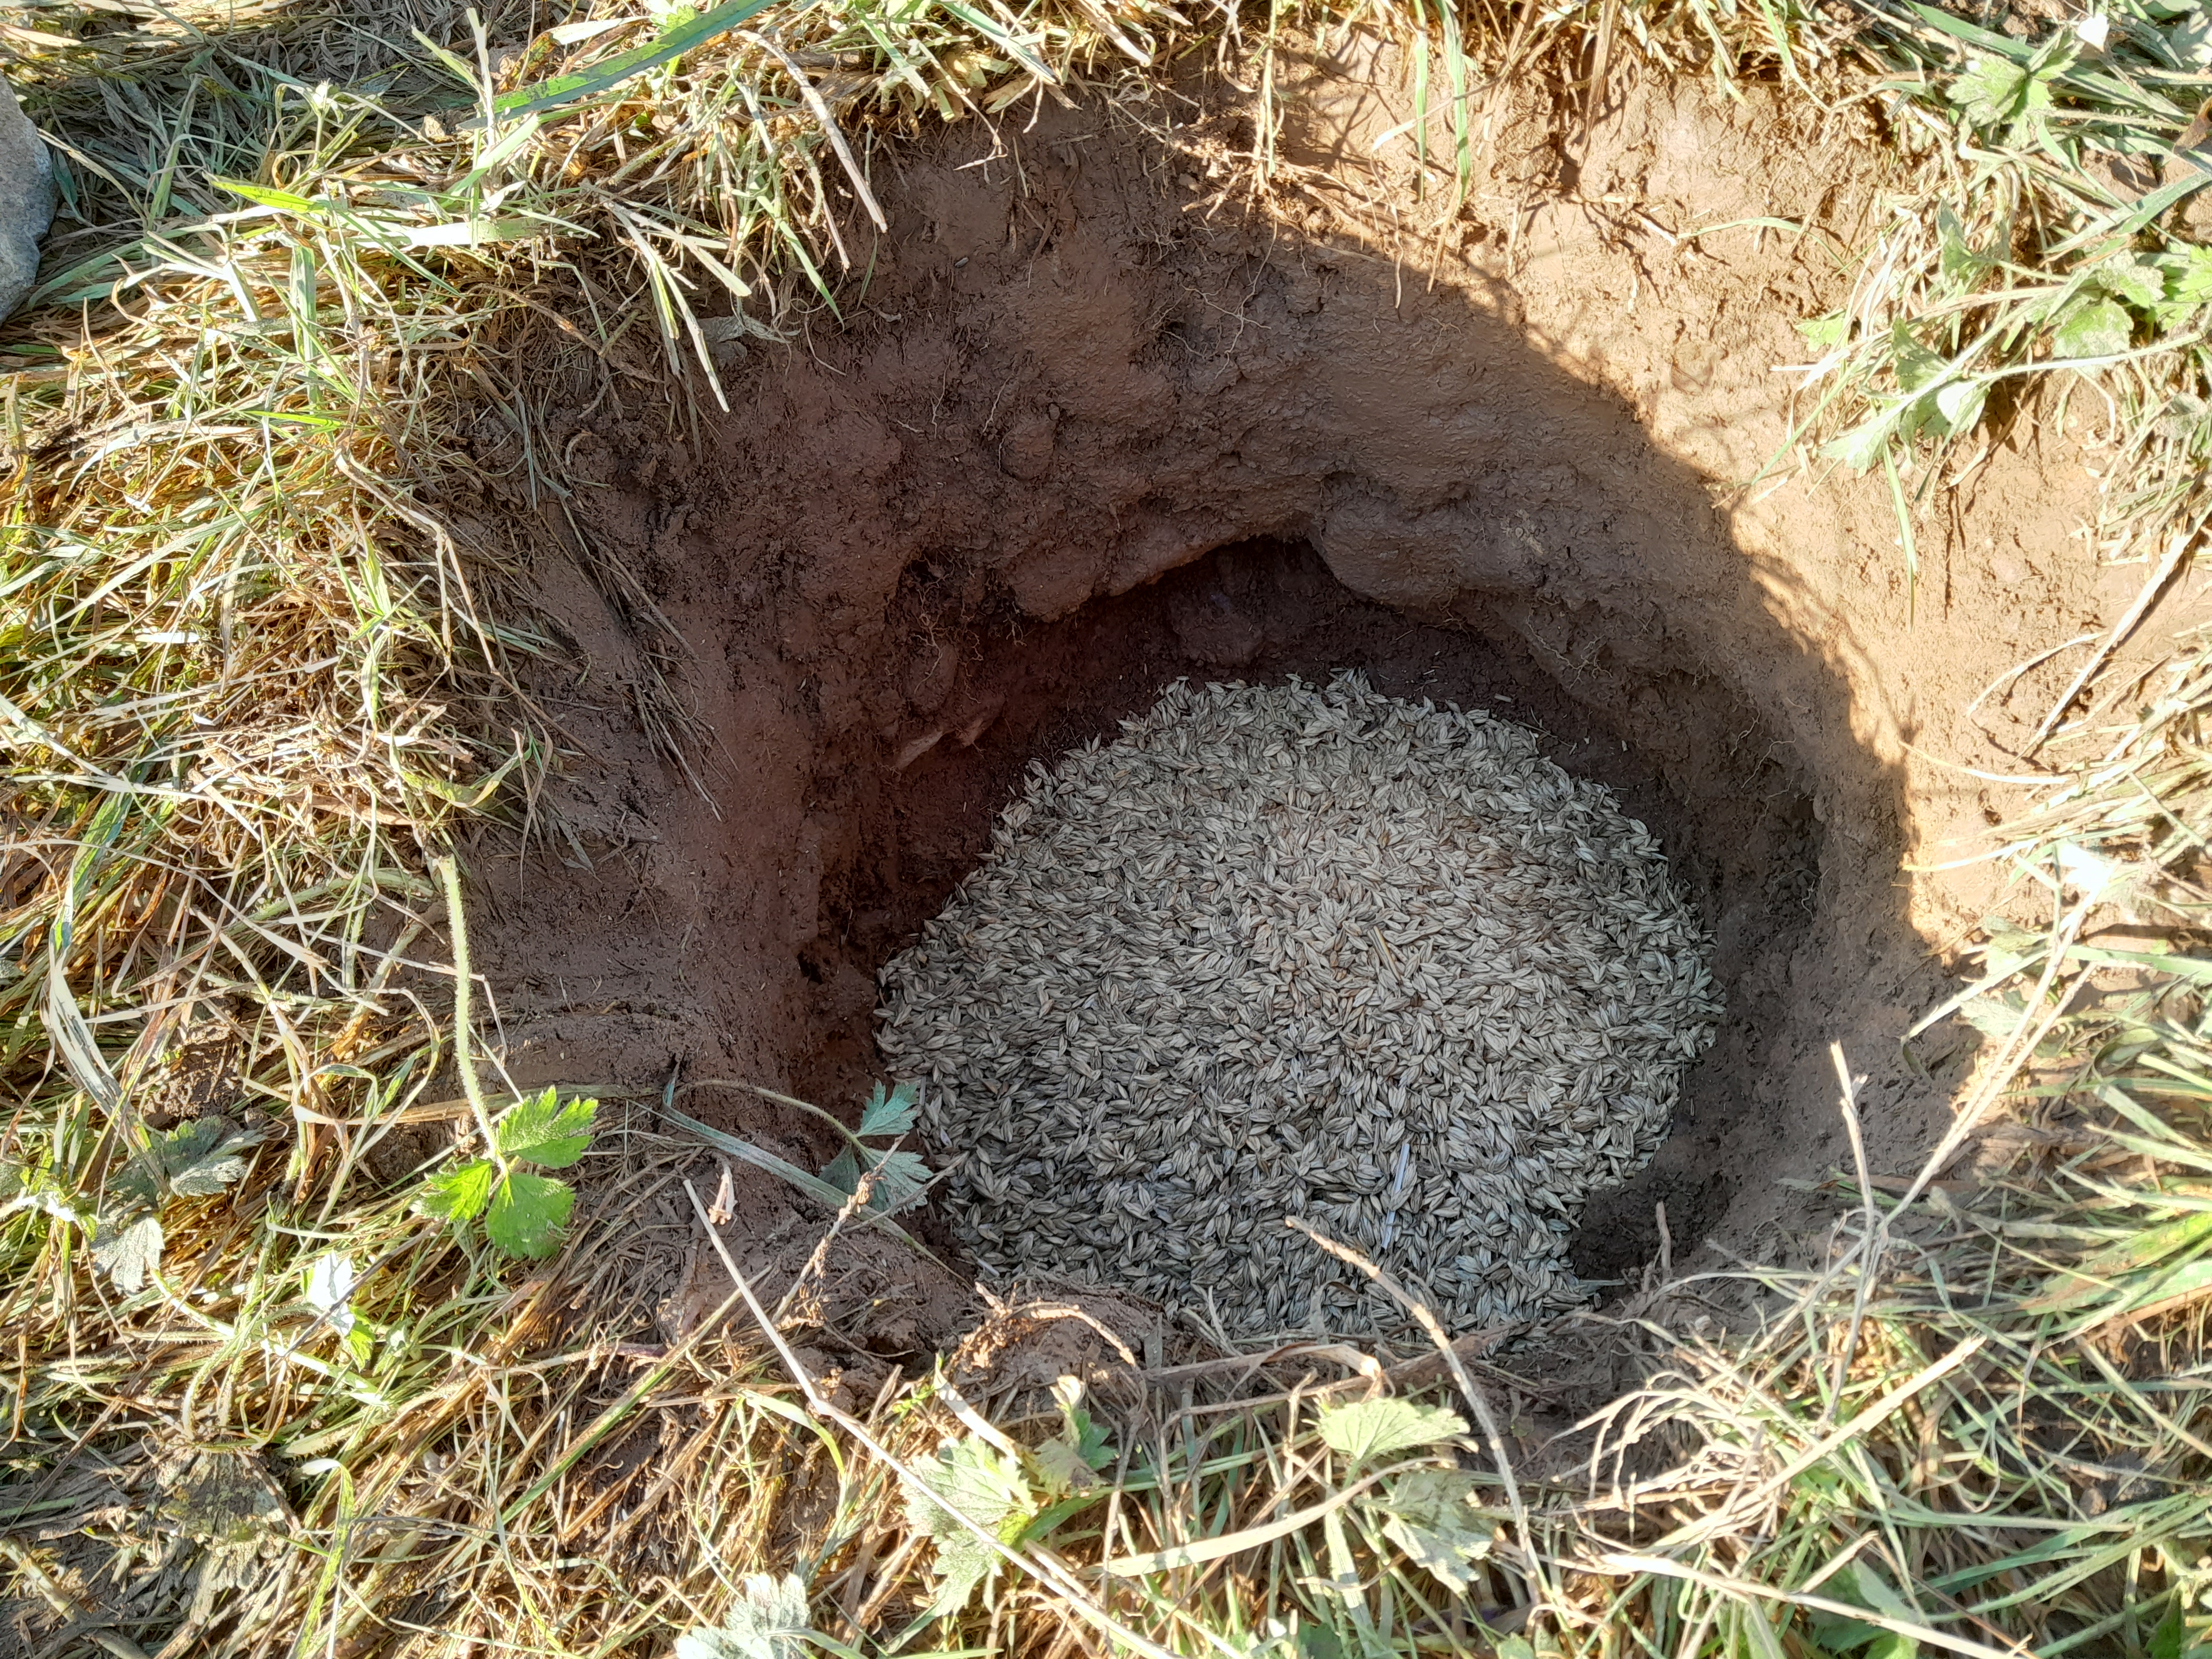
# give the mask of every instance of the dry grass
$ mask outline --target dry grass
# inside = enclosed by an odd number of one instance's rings
[[[41,304],[0,338],[11,471],[0,559],[6,1121],[0,1220],[0,1547],[19,1639],[37,1654],[613,1654],[771,1608],[788,1572],[821,1647],[938,1636],[1061,1651],[1581,1653],[2123,1652],[2171,1659],[2207,1645],[2205,1262],[2212,1061],[2197,957],[2117,953],[2094,930],[2123,908],[2192,939],[2202,912],[2207,662],[2191,645],[2147,683],[2086,678],[2045,725],[2054,790],[1998,850],[2051,896],[2049,930],[1995,939],[1975,1014],[1999,1040],[1970,1113],[2008,1127],[1905,1194],[1843,1181],[1825,1268],[1703,1288],[1740,1321],[1680,1339],[1680,1296],[1645,1309],[1651,1381],[1586,1431],[1587,1474],[1455,1429],[1362,1465],[1327,1409],[1370,1386],[1274,1372],[1283,1397],[1235,1402],[1170,1377],[1120,1399],[999,1428],[936,1380],[840,1407],[775,1371],[738,1295],[672,1348],[626,1346],[655,1290],[647,1264],[693,1226],[680,1176],[696,1149],[611,1103],[563,1254],[526,1270],[413,1213],[411,1169],[445,1154],[439,945],[425,870],[457,811],[501,812],[532,830],[532,785],[556,738],[514,689],[518,662],[549,649],[510,580],[507,532],[559,536],[666,666],[675,650],[638,582],[575,538],[539,412],[552,404],[655,410],[679,428],[716,403],[715,364],[834,299],[871,218],[867,156],[916,121],[1000,111],[1158,64],[1204,29],[1257,68],[1293,14],[1188,18],[1156,2],[706,15],[684,54],[607,82],[651,25],[556,35],[520,9],[53,7],[27,15],[15,79],[66,161],[70,191]],[[1905,523],[1943,487],[1946,453],[2033,404],[2012,387],[2110,400],[2109,555],[2144,559],[2146,611],[2199,531],[2206,368],[2185,208],[2146,219],[2092,166],[2095,144],[2163,156],[2191,113],[2172,17],[2130,3],[2094,59],[1994,45],[1937,15],[1608,1],[1570,9],[1378,8],[1431,46],[1464,180],[1487,87],[1543,73],[1585,99],[1637,56],[1662,71],[1770,77],[1832,110],[1871,103],[1893,137],[1935,126],[1914,197],[1858,261],[1850,309],[1820,323],[1808,431],[1891,474]],[[198,1196],[163,1175],[161,1260],[133,1287],[90,1255],[170,1120],[207,1107],[265,1136]],[[1438,1476],[1476,1483],[1446,1575],[1413,1565],[1403,1510]],[[966,1536],[999,1572],[946,1626],[920,1619]],[[963,1446],[988,1543],[934,1504],[943,1434]],[[665,687],[638,714],[677,757],[687,727]],[[1511,1381],[1486,1370],[1462,1403],[1511,1407]],[[557,105],[526,90],[594,70],[601,82]],[[334,1300],[326,1261],[343,1254],[359,1282]]]

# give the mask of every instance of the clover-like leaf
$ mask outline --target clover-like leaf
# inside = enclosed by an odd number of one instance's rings
[[[1954,283],[1966,284],[1997,262],[1991,258],[1975,251],[1967,241],[1965,226],[1948,207],[1938,209],[1937,217],[1940,252],[1939,263],[1942,276]]]
[[[574,1204],[574,1192],[564,1182],[552,1177],[511,1171],[494,1191],[485,1218],[486,1232],[493,1243],[513,1255],[535,1259],[551,1255],[558,1249]]]
[[[497,1170],[489,1160],[480,1158],[428,1176],[416,1200],[416,1207],[430,1216],[465,1223],[482,1212],[490,1197]]]
[[[556,1088],[549,1086],[541,1094],[522,1100],[503,1115],[495,1127],[500,1152],[507,1158],[528,1162],[549,1168],[565,1168],[575,1163],[589,1146],[598,1103],[589,1098],[562,1103]]]
[[[1817,318],[1799,321],[1796,325],[1798,331],[1815,348],[1832,349],[1843,343],[1850,337],[1850,319],[1848,311],[1838,310]]]
[[[158,1268],[165,1240],[158,1218],[147,1212],[110,1220],[102,1217],[90,1249],[94,1266],[107,1273],[118,1288],[129,1296],[142,1288],[149,1274]]]
[[[1892,333],[1893,349],[1892,368],[1899,386],[1907,392],[1917,392],[1929,386],[1949,371],[1950,365],[1945,359],[1919,343],[1904,323],[1894,325]]]
[[[854,1151],[849,1146],[841,1150],[834,1158],[819,1171],[820,1179],[849,1198],[857,1189],[860,1176],[858,1159]]]
[[[919,1154],[902,1151],[868,1154],[868,1165],[875,1178],[870,1191],[869,1208],[877,1212],[899,1209],[927,1183],[929,1170]],[[860,1176],[860,1157],[848,1146],[819,1171],[820,1179],[848,1196],[857,1191]]]
[[[871,1200],[876,1208],[897,1209],[925,1186],[930,1175],[927,1165],[917,1152],[901,1151],[878,1155],[872,1162],[876,1180]]]
[[[1898,406],[1881,411],[1822,447],[1820,454],[1839,460],[1856,471],[1864,472],[1879,463],[1897,428],[1902,410]]]
[[[1979,420],[1986,402],[1987,388],[1984,383],[1961,380],[1943,386],[1934,395],[1937,411],[1948,434],[1956,436],[1971,430]]]
[[[1317,1427],[1323,1442],[1357,1468],[1403,1451],[1430,1446],[1467,1432],[1465,1421],[1446,1408],[1420,1405],[1401,1398],[1384,1398],[1320,1407]]]
[[[214,1195],[244,1176],[247,1163],[242,1153],[258,1143],[260,1135],[235,1127],[219,1116],[194,1119],[156,1137],[109,1177],[110,1190],[138,1204],[153,1208],[169,1196],[199,1197]]]

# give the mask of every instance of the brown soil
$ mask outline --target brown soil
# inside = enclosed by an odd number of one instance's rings
[[[1966,1033],[1937,1032],[1908,1064],[1898,1039],[1946,987],[1947,957],[1999,895],[1980,867],[1908,878],[1900,864],[1958,858],[2012,799],[1957,766],[2003,773],[2074,659],[2031,673],[1967,715],[1974,693],[2021,658],[2116,617],[2142,574],[2098,568],[2078,535],[2095,505],[2080,444],[2021,412],[1961,486],[1917,524],[1922,580],[1909,609],[1894,516],[1882,483],[1814,473],[1747,489],[1789,433],[1796,321],[1832,303],[1833,265],[1813,234],[1695,228],[1784,216],[1858,240],[1881,178],[1847,133],[1807,129],[1757,94],[1737,105],[1685,86],[1632,89],[1589,131],[1528,90],[1498,120],[1467,209],[1411,153],[1397,52],[1360,37],[1295,75],[1277,191],[1264,209],[1240,196],[1252,127],[1233,88],[1043,112],[1020,131],[957,129],[896,160],[880,191],[894,223],[861,281],[794,346],[731,365],[731,416],[686,446],[611,400],[554,428],[572,497],[549,508],[539,592],[573,648],[539,689],[576,744],[525,852],[485,845],[473,866],[510,1068],[519,1080],[739,1078],[849,1109],[873,1078],[872,976],[971,866],[1023,767],[1105,730],[1178,675],[1313,676],[1357,665],[1392,693],[1493,707],[1547,732],[1562,765],[1607,783],[1658,833],[1715,930],[1729,1012],[1656,1165],[1588,1212],[1577,1261],[1593,1277],[1633,1279],[1658,1253],[1662,1201],[1679,1268],[1709,1236],[1737,1251],[1766,1248],[1797,1218],[1777,1181],[1820,1176],[1841,1154],[1831,1042],[1858,1069],[1873,1161],[1903,1169],[1936,1137],[1973,1050]],[[799,1160],[835,1150],[804,1115],[702,1091],[684,1103]],[[753,1182],[733,1231],[764,1248],[790,1204]]]

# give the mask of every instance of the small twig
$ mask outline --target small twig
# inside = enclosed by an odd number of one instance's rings
[[[1335,1242],[1296,1217],[1285,1217],[1285,1225],[1304,1235],[1326,1252],[1361,1270],[1409,1311],[1435,1343],[1483,1431],[1506,1494],[1517,1539],[1530,1575],[1549,1601],[1548,1586],[1544,1583],[1541,1564],[1534,1548],[1525,1504],[1512,1468],[1502,1431],[1485,1396],[1480,1392],[1434,1311],[1403,1288],[1390,1273],[1352,1247]]]

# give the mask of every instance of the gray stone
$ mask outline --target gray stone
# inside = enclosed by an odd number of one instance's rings
[[[21,108],[10,87],[0,81],[0,318],[12,312],[34,285],[40,261],[40,242],[52,222],[54,205],[53,167],[45,143]]]

